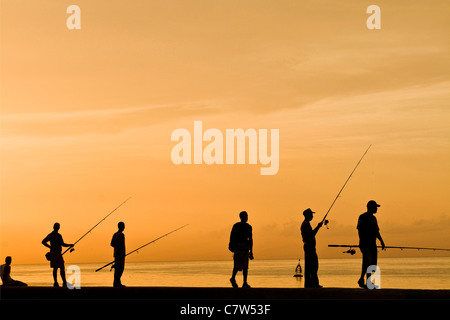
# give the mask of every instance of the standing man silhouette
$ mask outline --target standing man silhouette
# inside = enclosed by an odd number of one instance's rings
[[[364,278],[365,275],[368,279],[371,275],[371,273],[367,273],[367,268],[371,265],[377,265],[377,250],[376,239],[380,240],[383,251],[385,249],[385,245],[380,233],[376,217],[373,215],[377,213],[379,205],[374,200],[370,200],[367,204],[367,211],[359,216],[357,226],[359,238],[359,245],[362,255],[362,269],[360,278],[358,281],[358,285],[363,288],[367,288]]]
[[[317,225],[315,229],[312,229],[310,222],[313,218],[314,212],[309,208],[303,211],[304,219],[301,225],[301,232],[302,238],[304,245],[304,249],[305,257],[304,255],[305,265],[305,285],[304,283],[305,288],[323,288],[319,285],[319,281],[317,273],[319,265],[318,262],[318,257],[316,251],[316,241],[315,237],[318,231],[322,226],[322,221]]]
[[[230,235],[229,250],[234,253],[233,257],[234,263],[232,274],[230,281],[234,289],[238,287],[235,277],[238,271],[243,271],[243,283],[242,288],[250,288],[250,286],[247,282],[248,270],[249,259],[254,260],[252,248],[253,250],[252,227],[247,223],[248,219],[248,215],[246,211],[242,211],[239,215],[241,221],[233,225],[232,230]]]
[[[63,283],[63,287],[67,287],[65,272],[64,260],[62,256],[62,247],[72,247],[74,244],[66,244],[63,240],[62,236],[58,232],[60,228],[60,224],[56,222],[53,227],[53,231],[49,234],[42,240],[42,244],[46,247],[50,248],[50,252],[45,255],[50,262],[50,266],[53,270],[54,287],[59,287],[57,280],[57,270],[60,269],[60,273]],[[50,242],[50,245],[47,243]]]
[[[123,273],[125,265],[125,236],[123,233],[125,226],[124,222],[118,222],[118,230],[113,236],[111,241],[111,245],[114,249],[114,263],[113,268],[115,269],[114,274],[114,278],[113,287],[125,287],[121,282],[121,277]]]

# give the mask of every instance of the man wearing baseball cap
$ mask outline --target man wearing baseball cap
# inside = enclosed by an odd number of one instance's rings
[[[313,218],[314,212],[309,208],[303,211],[304,219],[301,225],[301,232],[302,238],[304,245],[304,250],[305,254],[304,258],[305,262],[305,282],[304,284],[305,288],[321,288],[317,274],[318,270],[318,257],[316,251],[316,241],[315,237],[318,231],[322,226],[322,221],[317,225],[315,229],[312,229],[310,222]]]
[[[358,281],[358,285],[363,288],[367,288],[365,283],[364,276],[370,277],[371,273],[367,273],[367,268],[371,265],[377,265],[377,251],[376,238],[381,242],[382,250],[385,250],[385,245],[380,233],[376,217],[374,216],[380,206],[376,201],[370,200],[367,204],[367,211],[359,216],[357,227],[359,238],[359,245],[362,255],[362,269],[360,278]]]

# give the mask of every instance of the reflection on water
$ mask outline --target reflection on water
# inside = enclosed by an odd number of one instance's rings
[[[229,287],[233,261],[194,261],[172,262],[127,262],[122,281],[126,286],[173,286],[196,287]],[[379,265],[381,272],[381,288],[442,289],[450,289],[450,257],[428,257],[426,258],[379,258]],[[248,280],[251,287],[286,287],[290,288],[303,287],[303,278],[293,277],[298,260],[292,260],[254,260],[250,262],[249,276]],[[321,285],[325,287],[357,287],[356,282],[360,276],[361,260],[357,258],[347,258],[345,259],[320,259],[319,264],[319,277]],[[51,271],[48,264],[40,265],[13,265],[12,277],[25,282],[32,286],[51,286],[53,282]],[[77,264],[81,269],[81,286],[112,286],[113,274],[106,268],[99,272],[94,272],[103,263],[91,264]],[[237,279],[238,284],[242,285],[242,274],[238,272]],[[71,263],[66,263],[67,268]]]

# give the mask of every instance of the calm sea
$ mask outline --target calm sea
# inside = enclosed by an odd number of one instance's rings
[[[232,260],[227,261],[194,261],[172,262],[128,262],[121,280],[126,286],[171,286],[194,287],[230,287],[229,280],[232,267]],[[423,257],[419,258],[379,258],[379,265],[381,272],[381,288],[430,289],[450,289],[450,257]],[[253,287],[276,287],[289,288],[304,287],[302,278],[293,277],[298,260],[293,260],[254,260],[250,262],[248,283]],[[356,283],[359,277],[361,265],[361,259],[321,259],[319,263],[319,277],[321,285],[325,287],[357,287]],[[48,264],[41,264],[37,265],[13,265],[12,278],[26,282],[30,286],[51,286],[53,283],[51,270]],[[81,286],[112,286],[113,274],[108,268],[95,272],[103,263],[83,263],[77,264],[81,272]],[[237,280],[238,284],[242,285],[242,274],[238,273]],[[301,264],[304,271],[304,264],[302,259]]]

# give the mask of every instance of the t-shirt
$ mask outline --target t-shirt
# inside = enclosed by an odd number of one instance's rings
[[[313,230],[309,221],[304,220],[301,225],[301,229],[300,227],[303,243],[307,246],[315,247],[316,243],[315,235]]]
[[[119,231],[113,235],[111,242],[111,245],[114,249],[114,257],[123,257],[126,255],[125,248],[125,237],[123,233]]]
[[[53,252],[61,252],[62,250],[62,245],[64,242],[62,236],[58,232],[54,231],[53,230],[43,241],[45,242],[49,241],[50,243],[50,251]]]
[[[234,252],[235,251],[244,251],[252,249],[252,226],[245,222],[237,222],[233,227],[230,236],[230,250]]]
[[[4,264],[0,266],[0,277],[4,285],[5,284],[9,282],[13,280],[11,278],[10,276],[10,272],[11,268],[10,265]]]
[[[376,217],[372,214],[366,213],[360,214],[358,221],[357,227],[359,235],[360,241],[360,246],[376,246],[376,239],[379,232],[379,229]]]

